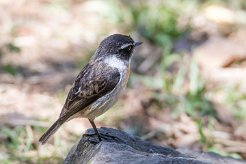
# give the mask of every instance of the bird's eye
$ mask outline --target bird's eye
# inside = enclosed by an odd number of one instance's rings
[[[127,48],[129,52],[132,50],[132,46],[130,46]]]

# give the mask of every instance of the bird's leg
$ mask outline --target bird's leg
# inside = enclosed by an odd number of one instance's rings
[[[91,124],[93,128],[95,133],[93,134],[85,134],[82,136],[92,136],[97,135],[100,143],[101,140],[102,142],[102,138],[106,140],[109,138],[114,139],[115,139],[115,136],[110,135],[106,133],[107,134],[100,135],[93,120],[89,119],[88,119]],[[96,141],[92,141],[94,143],[98,143]]]
[[[101,137],[99,133],[93,120],[88,119],[92,126],[95,132],[95,133],[98,137],[99,141],[102,141]]]

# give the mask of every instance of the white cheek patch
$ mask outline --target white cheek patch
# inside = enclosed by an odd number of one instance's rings
[[[120,59],[115,56],[110,56],[112,57],[108,57],[105,59],[104,60],[105,63],[112,67],[117,68],[120,70],[123,70],[127,68],[126,64]]]

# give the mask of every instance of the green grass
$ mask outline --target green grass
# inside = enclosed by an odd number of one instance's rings
[[[15,75],[16,75],[18,71],[13,65],[9,64],[5,64],[4,66],[3,64],[3,68],[4,72],[5,72],[14,76]]]
[[[206,82],[201,76],[199,67],[192,58],[183,57],[177,54],[166,55],[162,60],[159,67],[161,73],[156,76],[146,76],[138,75],[132,78],[133,82],[131,83],[141,83],[147,88],[153,89],[154,94],[153,97],[159,105],[162,110],[170,110],[171,108],[173,118],[178,118],[182,113],[186,113],[196,124],[201,146],[203,151],[209,151],[236,158],[242,158],[239,154],[234,152],[230,153],[226,152],[222,149],[216,148],[216,144],[211,137],[213,130],[216,130],[214,122],[216,121],[217,117],[217,113],[214,105],[213,104],[213,97],[217,96],[218,92],[224,95],[221,103],[223,104],[225,108],[229,110],[234,118],[235,118],[236,122],[241,123],[245,122],[246,110],[245,106],[246,104],[246,98],[245,94],[240,91],[239,87],[223,88],[216,89],[212,87],[208,88],[206,86]],[[180,63],[177,71],[170,72],[169,68],[176,62]],[[158,89],[158,92],[154,91]]]
[[[72,145],[68,144],[64,144],[64,142],[69,142],[67,141],[61,141],[61,138],[60,138],[56,136],[54,146],[51,148],[49,144],[47,144],[44,146],[40,146],[37,142],[36,134],[40,134],[37,136],[39,136],[43,133],[45,129],[40,127],[21,126],[17,126],[13,128],[4,127],[0,129],[1,136],[3,137],[3,141],[0,141],[4,144],[1,146],[1,150],[6,150],[4,154],[0,153],[0,159],[1,163],[7,163],[5,164],[12,163],[60,163],[62,162],[64,158],[64,154],[67,154]],[[41,152],[45,152],[46,155],[45,155]],[[66,147],[69,146],[69,148]],[[49,152],[48,154],[46,153]]]
[[[241,92],[239,87],[236,88],[232,87],[228,87],[227,89],[226,87],[224,101],[227,107],[232,114],[235,119],[243,121],[246,121],[246,107],[245,109],[246,103],[246,94]]]
[[[20,126],[18,126],[14,128],[12,129],[13,128],[2,127],[0,131],[5,141],[4,144],[3,144],[6,149],[8,154],[3,160],[5,160],[7,163],[8,159],[10,161],[27,161],[31,159],[23,154],[34,149],[33,145],[32,144],[32,140],[30,140],[30,135],[28,135],[27,128]]]

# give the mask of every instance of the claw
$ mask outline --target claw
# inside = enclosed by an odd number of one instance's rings
[[[86,142],[90,142],[91,144],[95,144],[95,145],[101,142],[99,141],[95,138],[87,137],[85,141]],[[83,134],[83,136],[84,136],[84,135]],[[87,135],[86,134],[86,136],[87,136]]]
[[[102,141],[101,137],[100,140],[98,136],[98,140],[93,136],[97,135],[96,136],[98,135],[95,133],[93,134],[83,134],[83,137],[86,137],[88,139],[85,141],[89,141],[94,144],[95,143],[96,144]]]

